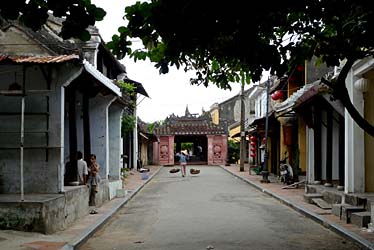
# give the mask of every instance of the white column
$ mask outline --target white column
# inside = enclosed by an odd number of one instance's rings
[[[105,143],[106,141],[105,150],[105,156],[106,172],[107,176],[109,175],[110,169],[110,163],[109,165],[110,159],[109,161],[110,153],[110,134],[109,127],[110,129],[109,122],[109,108],[112,103],[117,99],[116,95],[115,97],[112,97],[107,104],[105,109],[106,113],[106,125],[106,138]]]
[[[356,123],[351,117],[347,111],[345,111],[345,189],[345,193],[360,192],[365,192],[365,163],[364,158],[364,132]],[[363,96],[361,92],[354,88],[354,82],[359,79],[351,72],[347,75],[347,87],[351,100],[353,104],[360,113],[363,114],[364,108],[364,103]]]
[[[133,165],[134,168],[137,168],[138,150],[138,136],[137,119],[137,106],[136,104],[134,108],[135,126],[133,132]]]
[[[90,100],[90,123],[91,149],[91,153],[97,155],[97,161],[100,166],[100,176],[104,179],[108,178],[109,170],[109,126],[108,111],[110,104],[114,101],[116,97],[110,96],[106,97],[99,95],[94,98]]]
[[[60,120],[61,124],[59,124],[60,128],[60,134],[59,143],[61,147],[60,152],[60,162],[59,177],[58,175],[59,181],[58,188],[60,192],[64,192],[64,178],[66,161],[65,150],[65,145],[69,145],[67,139],[65,136],[65,89],[82,73],[83,69],[82,66],[78,68],[74,66],[73,67],[69,67],[63,72],[59,72],[59,74],[55,71],[52,72],[52,78],[57,80],[56,81],[56,85],[59,86],[58,84],[61,82],[60,93]],[[57,74],[58,78],[55,78]],[[68,151],[70,149],[67,149],[67,153]]]
[[[59,191],[62,192],[64,191],[64,184],[65,164],[65,156],[64,147],[65,141],[64,143],[65,135],[65,118],[64,120],[65,112],[65,87],[61,86],[60,89],[61,96],[60,101],[60,122],[61,120],[60,127],[60,148],[61,146],[60,153],[60,162],[59,177],[58,175],[59,181]]]
[[[310,128],[307,128],[307,134],[306,132],[307,140],[307,146],[306,150],[307,154],[307,183],[312,184],[310,183],[314,183],[315,180],[314,169],[314,130]]]
[[[120,169],[122,166],[120,163],[120,157],[122,152],[121,147],[121,120],[123,109],[118,105],[112,104],[109,109],[109,174],[112,178],[112,180],[120,180]]]

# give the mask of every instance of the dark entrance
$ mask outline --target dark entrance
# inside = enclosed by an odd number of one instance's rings
[[[189,164],[196,165],[206,165],[207,163],[207,158],[208,146],[207,137],[204,135],[176,135],[174,139],[174,153],[180,152],[182,150],[188,150],[190,154],[189,160]],[[175,162],[176,165],[179,162]]]

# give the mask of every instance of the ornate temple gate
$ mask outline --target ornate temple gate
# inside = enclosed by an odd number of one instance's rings
[[[186,110],[186,115],[182,117],[172,116],[168,117],[163,125],[155,129],[155,134],[158,138],[158,142],[155,142],[154,149],[154,160],[160,164],[158,165],[174,165],[179,163],[175,161],[174,157],[177,151],[180,151],[182,142],[193,142],[194,146],[193,150],[194,154],[190,158],[190,164],[222,165],[226,163],[227,157],[227,132],[223,126],[217,125],[212,122],[209,113],[198,117],[189,113],[187,108]],[[203,155],[195,155],[199,146]]]

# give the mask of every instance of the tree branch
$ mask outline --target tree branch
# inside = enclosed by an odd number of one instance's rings
[[[352,118],[357,124],[360,128],[361,128],[371,136],[374,137],[374,126],[367,121],[358,111],[351,101],[346,85],[346,79],[349,71],[352,67],[352,66],[355,61],[354,59],[348,59],[346,63],[339,74],[336,84],[333,87],[334,96],[341,101],[344,106],[345,107]]]

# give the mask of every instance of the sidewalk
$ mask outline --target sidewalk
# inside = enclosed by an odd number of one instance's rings
[[[124,197],[112,199],[96,209],[98,214],[87,215],[79,220],[73,225],[67,229],[50,235],[47,235],[39,233],[14,231],[15,230],[0,230],[0,250],[29,250],[33,249],[44,250],[71,250],[76,249],[79,245],[83,243],[107,221],[114,215],[116,211],[128,202],[146,183],[150,181],[155,174],[160,170],[161,166],[145,166],[151,170],[148,173],[149,178],[146,180],[142,180],[141,174],[135,170],[130,171],[128,176],[125,180],[125,188],[127,195]]]
[[[254,174],[250,175],[249,172],[249,167],[246,163],[244,172],[239,172],[239,165],[232,164],[231,166],[220,166],[225,170],[265,193],[277,199],[281,202],[289,206],[307,217],[312,219],[326,227],[349,239],[354,241],[361,245],[363,249],[374,249],[374,233],[370,233],[352,224],[347,224],[342,221],[336,216],[331,213],[331,210],[325,210],[320,208],[315,205],[307,203],[304,199],[303,196],[305,192],[304,185],[300,185],[299,188],[287,189],[282,189],[285,185],[282,183],[278,182],[277,178],[271,176],[269,177],[270,183],[261,183],[262,176]]]

